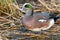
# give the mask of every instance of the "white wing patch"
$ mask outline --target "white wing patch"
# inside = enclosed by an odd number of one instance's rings
[[[41,19],[37,21],[41,22],[46,22],[48,20],[43,19]]]

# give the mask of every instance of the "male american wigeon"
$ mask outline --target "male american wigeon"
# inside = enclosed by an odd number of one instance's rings
[[[54,22],[60,17],[56,17],[56,15],[54,16],[55,15],[47,12],[34,12],[33,9],[34,9],[32,5],[29,3],[25,3],[22,8],[22,10],[26,11],[26,13],[22,19],[22,23],[26,29],[33,31],[37,31],[46,30],[50,29],[54,24]]]

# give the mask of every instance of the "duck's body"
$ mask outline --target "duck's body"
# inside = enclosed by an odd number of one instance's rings
[[[50,18],[49,13],[42,13],[38,12],[40,13],[34,13],[34,15],[32,16],[25,15],[22,20],[23,24],[25,27],[26,28],[33,31],[37,31],[46,30],[50,28],[54,23],[54,19],[53,18],[49,19]],[[37,17],[38,17],[38,18],[37,19]],[[51,21],[51,22],[50,23],[50,21]],[[51,25],[51,23],[52,23],[52,24]],[[49,26],[50,26],[50,27],[49,28]],[[44,29],[43,30],[43,28],[44,28]]]
[[[23,5],[23,8],[25,8],[24,10],[26,11],[26,13],[22,19],[22,22],[25,28],[32,31],[41,31],[41,30],[47,30],[50,28],[54,25],[54,18],[53,15],[50,15],[50,13],[47,13],[47,12],[34,12],[31,4],[28,3],[26,3]],[[26,7],[26,8],[25,7]],[[26,9],[26,10],[25,9]],[[28,10],[27,10],[28,9]]]

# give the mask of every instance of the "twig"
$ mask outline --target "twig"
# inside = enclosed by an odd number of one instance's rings
[[[48,7],[49,5],[47,5],[44,0],[38,0],[43,6],[46,7],[47,10],[49,10],[49,11],[53,11],[53,12],[60,12],[60,9],[58,9],[56,10],[56,8],[54,9],[54,8],[51,9],[51,8]],[[53,4],[55,4],[55,2]],[[53,1],[55,1],[53,0]],[[51,5],[50,5],[51,6]]]
[[[39,0],[38,1],[49,10],[50,10],[52,9],[48,8],[47,4],[44,2],[44,0],[43,1]]]

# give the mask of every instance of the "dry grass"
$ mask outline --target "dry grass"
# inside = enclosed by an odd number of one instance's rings
[[[20,11],[13,6],[11,5],[14,4],[16,5],[16,2],[13,2],[13,0],[3,0],[5,1],[0,0],[0,23],[1,21],[0,26],[3,27],[8,27],[12,26],[12,27],[17,25],[14,23],[19,21],[21,16],[22,16],[22,12],[21,14]],[[20,25],[20,24],[19,23],[19,25]]]
[[[10,30],[16,30],[16,29],[19,29],[23,25],[21,24],[21,18],[22,18],[23,14],[20,12],[20,10],[19,10],[19,6],[17,5],[16,1],[13,0],[5,0],[3,1],[3,0],[0,0],[0,29],[10,29]],[[39,5],[35,4],[34,6],[36,6],[37,5],[37,7],[35,11],[39,10],[38,11],[58,12],[57,13],[60,13],[60,4],[59,3],[56,3],[56,0],[47,1],[47,2],[43,0],[38,0],[41,4],[39,4]],[[49,35],[54,34],[55,33],[55,35],[57,35],[57,33],[60,33],[59,29],[60,31],[59,26],[54,27],[49,30],[48,30],[48,32],[43,32],[43,34],[40,35],[40,34],[34,34],[34,33],[19,33],[19,32],[16,32],[16,34],[21,34],[21,35],[25,35],[26,36],[32,37],[32,40],[34,39],[34,40],[40,40],[41,39],[41,40],[44,40],[45,38],[48,38],[49,39],[50,36]],[[25,38],[21,38],[21,40],[24,40]],[[39,5],[42,5],[42,6],[39,6]],[[58,29],[56,30],[56,29]],[[56,32],[58,32],[56,33]],[[43,7],[42,7],[43,6]],[[60,35],[60,34],[59,35]],[[48,36],[49,36],[49,37]],[[19,40],[20,40],[20,39]]]

